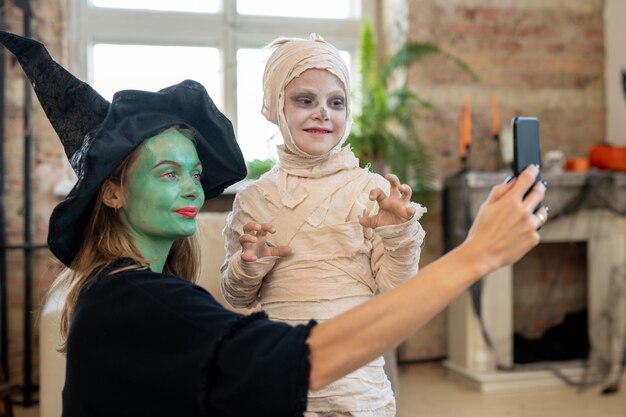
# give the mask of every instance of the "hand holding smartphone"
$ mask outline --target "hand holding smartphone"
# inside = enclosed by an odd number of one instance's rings
[[[516,177],[529,165],[534,164],[541,167],[541,155],[540,146],[539,123],[538,119],[533,117],[515,117],[512,121],[514,158],[513,163],[513,172]],[[541,179],[539,174],[533,184],[533,186]],[[526,195],[532,190],[531,186]],[[534,210],[536,211],[541,205]]]

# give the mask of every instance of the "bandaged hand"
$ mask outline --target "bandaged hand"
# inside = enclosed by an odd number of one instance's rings
[[[267,239],[268,233],[275,233],[275,227],[271,224],[261,224],[253,222],[249,222],[243,226],[243,235],[240,236],[239,241],[242,247],[241,255],[241,259],[246,262],[253,262],[260,258],[270,256],[277,256],[282,257],[290,254],[292,249],[288,246],[273,246]]]
[[[411,200],[412,190],[410,186],[406,184],[401,184],[397,176],[393,174],[388,174],[384,177],[390,182],[390,193],[388,197],[382,189],[376,188],[371,191],[369,197],[373,201],[377,201],[380,209],[376,215],[367,217],[363,217],[359,219],[360,224],[365,227],[375,228],[381,226],[401,224],[411,219],[415,213],[415,208],[410,205]]]

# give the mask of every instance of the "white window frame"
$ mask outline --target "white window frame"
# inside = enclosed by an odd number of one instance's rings
[[[352,58],[351,69],[358,69],[357,54],[362,19],[318,19],[239,15],[236,10],[236,0],[221,0],[221,11],[215,14],[151,11],[120,9],[97,8],[90,4],[90,0],[70,0],[69,15],[70,71],[93,86],[93,70],[91,53],[95,44],[100,43],[193,46],[217,47],[222,55],[222,61],[230,70],[222,72],[223,110],[237,129],[236,56],[238,48],[260,48],[279,36],[291,36],[306,37],[311,31],[320,34],[339,49],[348,51]],[[362,16],[373,16],[375,0],[351,0],[360,7]]]

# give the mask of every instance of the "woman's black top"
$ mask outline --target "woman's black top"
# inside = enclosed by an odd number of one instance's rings
[[[301,416],[306,408],[309,371],[308,346],[305,342],[314,323],[295,327],[270,321],[263,312],[245,316],[226,310],[204,289],[179,278],[149,271],[130,271],[109,275],[110,268],[87,283],[81,293],[72,318],[67,347],[67,372],[63,395],[63,417],[118,416],[140,417],[251,416]]]

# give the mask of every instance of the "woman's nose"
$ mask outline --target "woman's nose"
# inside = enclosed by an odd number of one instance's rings
[[[190,199],[196,199],[200,194],[199,190],[200,184],[196,182],[192,176],[186,175],[181,181],[181,191],[184,196]]]

